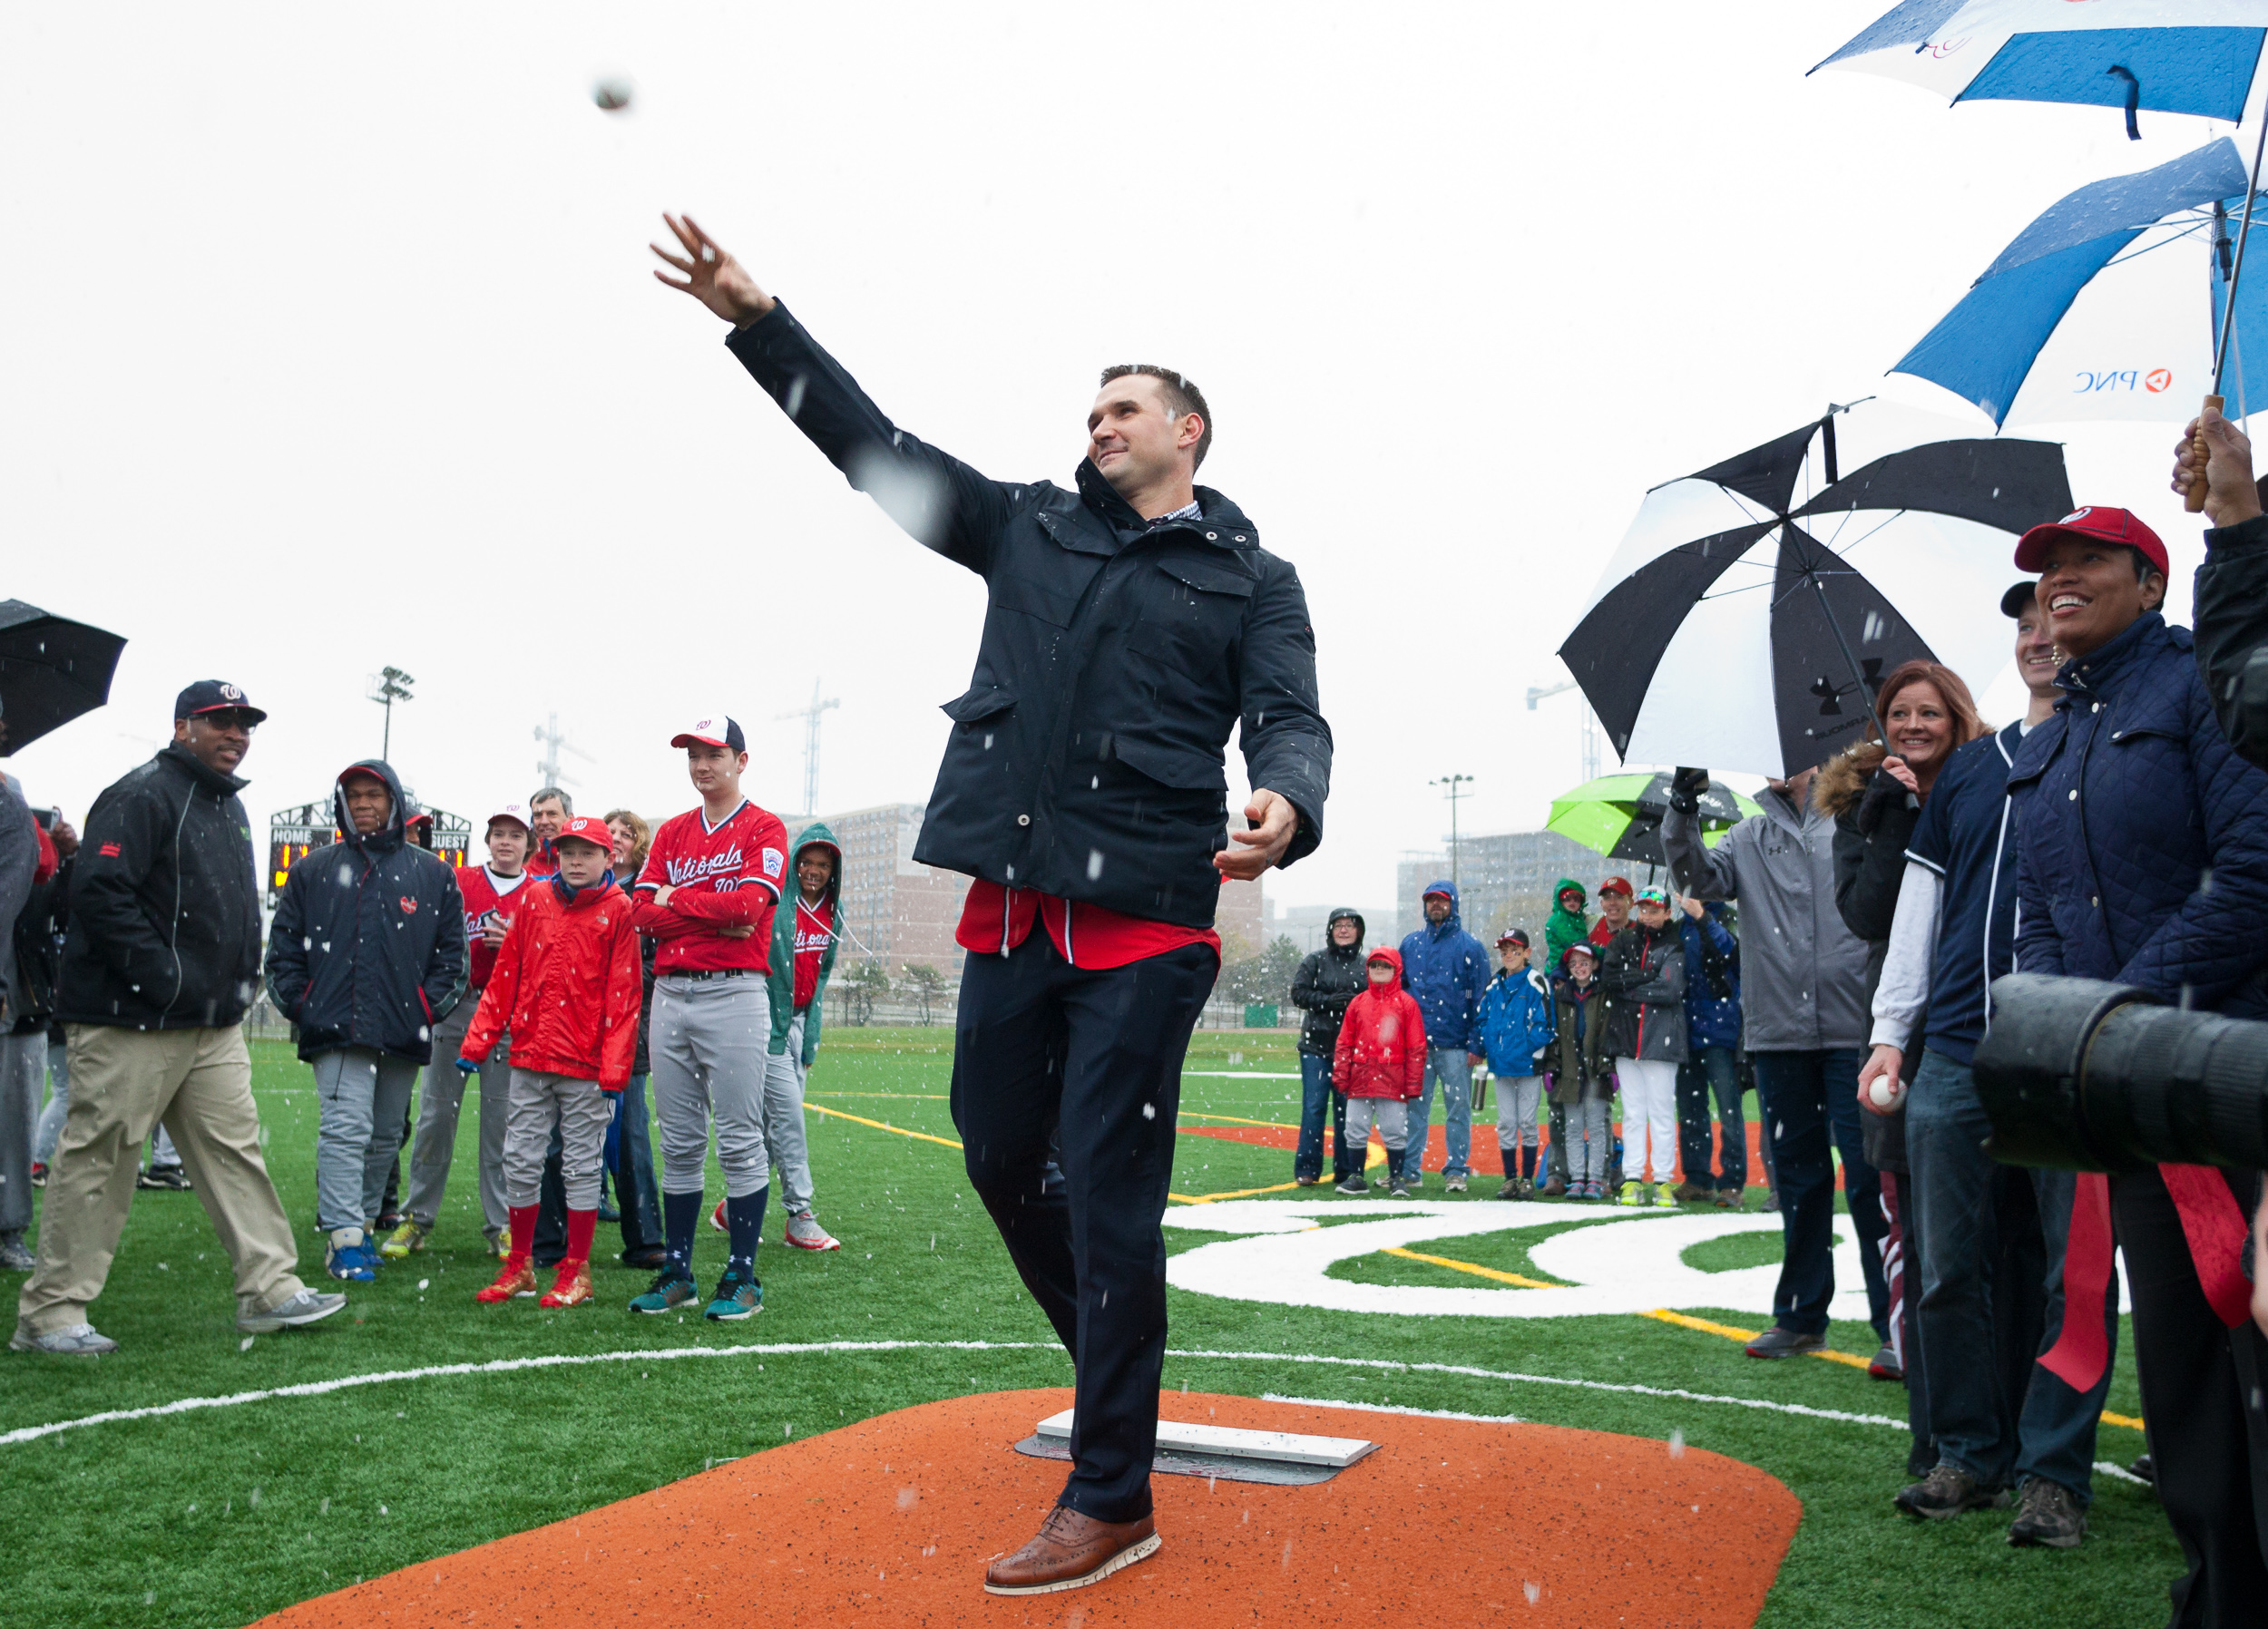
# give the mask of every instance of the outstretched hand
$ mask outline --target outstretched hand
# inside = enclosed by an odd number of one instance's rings
[[[2263,513],[2263,502],[2253,475],[2251,446],[2248,438],[2216,409],[2207,407],[2198,418],[2190,422],[2177,448],[2171,484],[2173,492],[2185,495],[2201,480],[2206,484],[2203,510],[2214,528],[2233,526]],[[2199,470],[2196,441],[2201,434],[2205,444],[2204,468]]]
[[[1266,789],[1256,789],[1243,812],[1254,829],[1231,833],[1229,846],[1214,855],[1214,863],[1225,880],[1254,880],[1280,861],[1295,834],[1299,816],[1295,806],[1280,795]]]
[[[664,285],[690,295],[720,317],[741,327],[768,315],[777,302],[759,287],[747,269],[711,239],[689,215],[676,218],[666,213],[662,217],[684,251],[681,257],[656,244],[649,244],[658,257],[682,276],[674,278],[660,268],[653,273]]]

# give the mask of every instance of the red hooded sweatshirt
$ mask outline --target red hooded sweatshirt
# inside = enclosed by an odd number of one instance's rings
[[[635,1055],[643,984],[640,937],[632,922],[632,903],[611,881],[569,893],[556,875],[533,879],[513,895],[517,905],[459,1056],[484,1061],[503,1032],[512,1035],[509,1060],[515,1068],[595,1080],[608,1092],[625,1088]]]
[[[1350,1097],[1414,1099],[1421,1092],[1427,1052],[1422,1017],[1416,1000],[1401,986],[1402,961],[1397,951],[1383,947],[1369,953],[1364,965],[1383,960],[1393,965],[1393,976],[1383,984],[1370,983],[1351,1000],[1341,1028],[1334,1056],[1333,1085]]]

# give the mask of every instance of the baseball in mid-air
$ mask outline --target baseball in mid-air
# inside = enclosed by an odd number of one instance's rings
[[[601,111],[617,113],[629,108],[632,100],[632,87],[628,80],[617,76],[600,79],[592,88],[592,101]]]
[[[1888,1077],[1876,1078],[1870,1089],[1872,1100],[1877,1106],[1888,1107],[1896,1100],[1897,1094],[1894,1085]]]

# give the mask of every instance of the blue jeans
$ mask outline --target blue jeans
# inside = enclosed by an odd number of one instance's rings
[[[1717,1120],[1723,1132],[1722,1147],[1716,1156],[1723,1170],[1713,1185],[1737,1195],[1746,1185],[1745,1126],[1741,1090],[1732,1048],[1712,1046],[1697,1049],[1691,1058],[1678,1068],[1677,1110],[1682,1166],[1686,1182],[1706,1188],[1712,1185],[1711,1096],[1716,1098]]]
[[[1471,1063],[1463,1047],[1429,1048],[1420,1097],[1409,1107],[1405,1154],[1401,1173],[1406,1182],[1418,1182],[1429,1135],[1432,1106],[1436,1084],[1440,1084],[1444,1108],[1446,1156],[1443,1177],[1467,1177],[1470,1174],[1471,1117]]]
[[[1921,1246],[1921,1352],[1928,1382],[1931,1429],[1941,1461],[1956,1464],[1989,1487],[2043,1476],[2088,1500],[2097,1424],[2112,1366],[2090,1391],[2080,1394],[2043,1367],[2031,1366],[2027,1385],[2014,1392],[2003,1383],[1996,1361],[1995,1264],[2003,1251],[1996,1176],[2004,1175],[1980,1146],[1991,1128],[1967,1067],[1936,1051],[1924,1051],[1907,1107],[1907,1142]],[[2063,1258],[2077,1182],[2072,1172],[2037,1169],[2004,1173],[2030,1182],[2045,1245],[2046,1323],[2038,1351],[2049,1350],[2061,1334]],[[2116,1298],[2106,1297],[2111,1352],[2116,1353]]]
[[[1325,1122],[1327,1109],[1332,1130],[1334,1179],[1344,1181],[1352,1172],[1345,1139],[1346,1098],[1334,1090],[1331,1078],[1332,1058],[1302,1052],[1299,1056],[1302,1078],[1302,1113],[1294,1174],[1295,1179],[1315,1179],[1321,1175]]]
[[[1880,1177],[1863,1154],[1855,1085],[1864,1053],[1857,1048],[1754,1053],[1760,1107],[1771,1142],[1782,1205],[1784,1258],[1774,1301],[1775,1325],[1802,1333],[1824,1333],[1834,1288],[1832,1250],[1834,1208],[1834,1150],[1840,1150],[1851,1222],[1858,1239],[1872,1322],[1878,1339],[1888,1340],[1888,1298],[1880,1250],[1887,1228],[1880,1200]]]

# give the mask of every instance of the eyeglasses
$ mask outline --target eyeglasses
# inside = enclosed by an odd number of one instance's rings
[[[234,708],[215,708],[195,715],[196,719],[209,728],[218,731],[229,731],[240,729],[249,734],[256,730],[259,722],[246,710]]]

